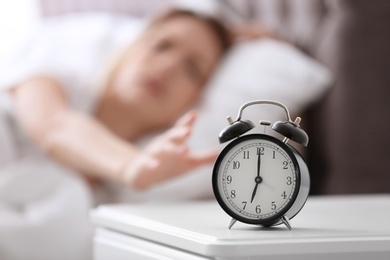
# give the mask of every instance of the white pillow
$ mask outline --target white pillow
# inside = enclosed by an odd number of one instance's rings
[[[261,40],[241,42],[234,46],[223,62],[210,82],[202,102],[198,108],[199,112],[199,118],[191,142],[192,147],[202,149],[218,143],[218,133],[228,124],[226,118],[230,115],[234,121],[237,116],[239,108],[246,102],[259,99],[274,100],[285,104],[289,109],[293,119],[310,104],[316,101],[326,90],[332,81],[329,70],[291,45],[283,42],[269,39],[261,39]],[[278,120],[283,120],[285,116],[283,110],[275,106],[263,105],[250,106],[244,110],[243,118],[249,119],[256,124],[261,119],[273,121]]]
[[[106,61],[117,51],[137,37],[145,25],[144,20],[137,18],[119,15],[112,15],[100,12],[88,12],[80,13],[68,14],[45,19],[36,29],[35,33],[30,37],[26,39],[15,48],[10,50],[7,57],[1,57],[0,62],[0,71],[5,72],[0,75],[0,90],[8,88],[17,83],[21,80],[33,75],[40,73],[48,73],[67,80],[76,76],[91,81],[101,80],[101,77],[94,77],[101,67],[106,65]]]

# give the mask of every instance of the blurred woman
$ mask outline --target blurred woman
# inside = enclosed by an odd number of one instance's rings
[[[229,35],[221,24],[214,20],[186,11],[174,10],[164,14],[151,22],[136,41],[125,48],[109,67],[105,81],[94,83],[97,76],[77,69],[73,79],[69,76],[65,79],[54,73],[42,73],[23,79],[0,94],[0,259],[91,259],[91,239],[93,231],[88,215],[90,208],[102,202],[115,202],[120,199],[106,197],[110,192],[107,186],[129,190],[143,190],[186,173],[190,170],[213,161],[216,155],[214,151],[195,152],[188,149],[186,143],[196,118],[196,113],[190,110],[199,99],[205,84],[229,45]],[[94,184],[94,198],[79,173]],[[145,145],[139,146],[140,140],[149,135],[157,136]],[[73,57],[69,59],[77,65],[84,57]],[[78,74],[89,80],[82,83],[77,79]],[[56,62],[62,68],[61,62]]]
[[[68,90],[52,75],[37,75],[27,79],[17,86],[11,89],[17,120],[22,130],[34,144],[55,160],[83,174],[91,180],[107,180],[127,185],[135,189],[146,189],[153,185],[173,178],[199,166],[212,162],[217,154],[213,151],[193,152],[185,146],[196,118],[196,112],[188,112],[197,101],[207,81],[230,43],[229,34],[222,25],[213,19],[196,14],[189,11],[173,10],[152,21],[136,42],[127,47],[112,67],[100,93],[92,102],[92,109],[89,115],[73,108],[69,101],[68,92],[77,90]],[[135,142],[144,136],[168,128],[166,132],[154,139],[143,149],[136,146]]]

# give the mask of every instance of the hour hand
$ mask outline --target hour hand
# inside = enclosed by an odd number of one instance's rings
[[[257,191],[258,185],[260,183],[256,183],[255,187],[252,193],[251,202],[252,203]]]
[[[251,202],[252,203],[257,191],[258,187],[258,186],[262,181],[263,180],[262,177],[258,176],[256,176],[255,180],[256,184],[254,189],[252,193]]]

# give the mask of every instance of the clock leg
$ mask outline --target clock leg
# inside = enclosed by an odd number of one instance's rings
[[[290,223],[290,222],[287,216],[283,215],[281,218],[281,220],[288,228],[290,231],[292,229]]]
[[[235,224],[237,220],[233,218],[232,218],[229,223],[228,225],[228,229],[231,229],[234,224]]]

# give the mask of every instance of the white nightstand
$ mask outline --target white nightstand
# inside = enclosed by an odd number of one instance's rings
[[[299,259],[344,259],[366,259],[373,260],[377,259],[390,260],[390,195],[366,196],[310,197],[306,205],[298,215],[291,220],[292,230],[288,230],[285,226],[265,228],[238,223],[230,230],[226,228],[230,219],[222,210],[215,201],[177,203],[171,204],[110,205],[97,207],[91,214],[92,221],[96,226],[96,231],[94,239],[94,260],[113,259],[135,259],[139,260],[172,259],[194,260],[205,259],[286,259],[290,260]]]

